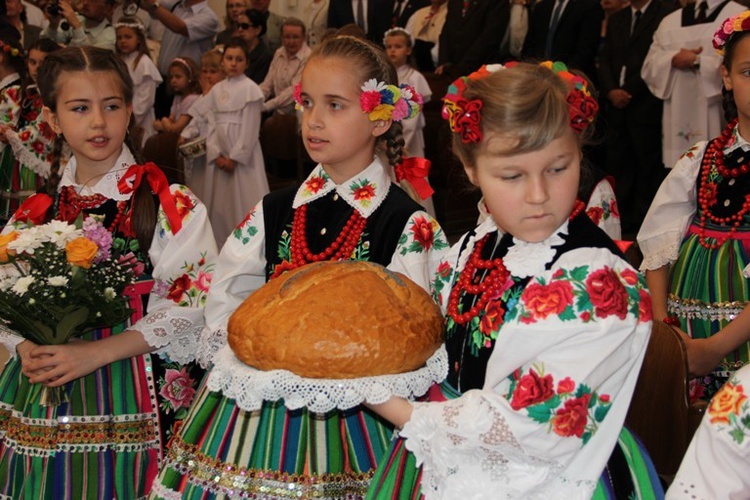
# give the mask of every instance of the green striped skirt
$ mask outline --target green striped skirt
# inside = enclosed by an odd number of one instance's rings
[[[682,329],[694,338],[708,338],[728,324],[745,306],[750,298],[750,281],[742,275],[742,271],[750,262],[746,248],[750,241],[750,233],[737,233],[735,238],[728,239],[716,249],[705,248],[700,242],[697,227],[692,225],[681,246],[678,258],[670,271],[670,294],[668,300],[668,311],[679,318]],[[750,358],[750,344],[744,344],[725,358],[712,375],[701,379],[701,388],[694,388],[693,395],[708,400],[728,378],[731,373],[745,365]],[[707,242],[714,243],[717,237],[723,239],[728,234],[707,230]]]
[[[178,499],[250,498],[278,499],[301,498],[351,499],[363,498],[378,462],[388,452],[393,434],[392,426],[360,406],[346,411],[332,411],[319,415],[306,409],[288,410],[281,401],[264,403],[261,409],[252,412],[239,409],[234,400],[207,389],[205,381],[181,429],[169,443],[163,467],[155,483],[151,498]]]

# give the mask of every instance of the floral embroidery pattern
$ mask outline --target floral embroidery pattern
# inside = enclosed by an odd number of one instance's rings
[[[308,198],[314,196],[322,189],[323,189],[330,178],[326,172],[322,169],[318,169],[317,173],[313,175],[304,183],[300,194],[302,198]]]
[[[412,217],[408,231],[402,234],[398,242],[399,252],[402,256],[411,253],[421,253],[429,250],[433,248],[436,250],[447,248],[448,244],[442,230],[436,220],[428,216],[420,215]]]
[[[681,157],[682,158],[684,157],[692,159],[696,157],[696,154],[698,150],[698,145],[694,145],[688,149]]]
[[[184,222],[192,213],[198,201],[185,185],[178,185],[173,194],[178,215],[179,215]],[[159,208],[158,215],[158,226],[160,229],[160,236],[164,236],[167,232],[171,232],[171,226],[162,207]]]
[[[255,224],[251,224],[251,220],[254,223],[255,208],[253,208],[237,226],[232,233],[234,238],[240,240],[243,245],[246,245],[250,240],[250,239],[258,233],[258,228]]]
[[[506,396],[512,409],[516,411],[525,411],[530,418],[536,422],[549,425],[548,432],[553,432],[561,437],[573,437],[580,438],[584,446],[596,432],[599,424],[603,421],[611,407],[611,397],[606,394],[600,395],[585,384],[578,384],[568,376],[560,380],[555,385],[553,374],[545,374],[543,365],[536,365],[526,373],[519,369],[509,377],[511,383]]]
[[[377,186],[369,181],[368,179],[363,179],[353,182],[349,187],[350,191],[354,198],[354,200],[359,202],[361,206],[365,208],[369,206],[375,196],[375,190]]]
[[[277,255],[282,263],[291,261],[291,225],[290,223],[282,233],[277,248]],[[365,261],[369,260],[370,252],[370,243],[368,233],[363,232],[349,260]],[[269,275],[273,274],[275,269],[275,265],[273,265]]]
[[[638,317],[640,322],[651,321],[651,299],[646,289],[643,277],[629,268],[620,271],[607,267],[589,272],[589,266],[579,266],[571,270],[563,269],[556,270],[549,282],[540,277],[526,287],[521,296],[519,307],[510,311],[507,320],[514,318],[518,315],[522,323],[532,323],[555,316],[562,321],[581,320],[585,322],[614,316],[624,320],[629,313]]]
[[[709,422],[713,425],[717,425],[722,426],[722,430],[726,430],[734,441],[741,445],[746,437],[750,437],[750,404],[744,391],[744,387],[740,384],[738,379],[734,378],[725,384],[712,398],[708,408]]]
[[[185,418],[196,391],[195,386],[197,381],[192,378],[187,367],[181,367],[175,363],[168,363],[165,372],[164,377],[158,380],[159,394],[164,399],[161,405],[162,409],[167,413],[174,412],[177,419],[181,419]]]
[[[438,267],[431,283],[431,288],[433,299],[437,304],[443,304],[443,290],[452,282],[454,271],[448,262],[442,261]]]
[[[196,263],[186,263],[180,268],[185,271],[179,276],[171,279],[167,282],[166,297],[180,306],[187,307],[197,307],[205,305],[207,294],[211,283],[213,268],[213,263],[207,265],[205,256],[207,252],[202,252],[200,260]]]
[[[598,225],[603,220],[607,220],[613,217],[620,218],[619,210],[615,199],[608,200],[602,200],[600,205],[592,206],[586,209],[586,213],[593,222]]]

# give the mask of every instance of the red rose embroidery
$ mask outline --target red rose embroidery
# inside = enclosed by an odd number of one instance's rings
[[[567,307],[573,303],[572,285],[566,281],[554,281],[547,285],[536,283],[527,286],[522,295],[522,299],[526,307],[532,314],[532,320],[539,319],[544,319],[551,314],[558,315],[562,313]]]
[[[609,204],[609,208],[611,213],[613,217],[620,217],[619,208],[617,203],[615,199],[611,199]]]
[[[160,395],[166,399],[171,405],[174,411],[180,408],[189,408],[191,402],[196,392],[193,386],[194,381],[190,376],[185,367],[179,371],[174,369],[167,369],[165,373],[165,382],[160,391]]]
[[[451,267],[449,263],[444,261],[441,263],[437,269],[437,273],[443,278],[447,278],[449,275],[451,271]]]
[[[24,142],[28,141],[31,135],[31,134],[30,130],[23,130],[19,135],[19,139]]]
[[[557,393],[559,394],[572,393],[575,388],[575,383],[570,377],[566,377],[558,382]]]
[[[626,269],[619,274],[625,282],[629,285],[633,286],[637,284],[639,280],[638,275],[634,270],[630,269]]]
[[[173,284],[169,288],[167,297],[177,303],[181,300],[183,296],[189,289],[192,283],[188,275],[184,273],[183,275],[174,280]]]
[[[245,217],[238,226],[238,227],[242,227],[253,217],[255,210],[255,208],[254,208],[248,212]]]
[[[177,190],[174,195],[178,215],[183,218],[187,215],[194,206],[193,200],[185,194]]]
[[[371,200],[374,195],[374,189],[370,184],[360,187],[354,189],[354,200]]]
[[[628,309],[628,295],[625,287],[619,279],[615,271],[609,268],[605,268],[593,272],[586,280],[587,289],[592,303],[595,309],[596,316],[603,318],[614,315],[621,319],[625,319]]]
[[[650,294],[645,290],[641,289],[639,292],[640,299],[639,304],[639,322],[647,322],[652,320],[652,302]]]
[[[585,210],[588,216],[594,223],[598,225],[603,217],[604,211],[601,207],[595,206]]]
[[[588,406],[591,396],[590,394],[586,394],[578,398],[571,399],[565,402],[563,408],[557,410],[552,422],[554,432],[561,437],[568,437],[575,436],[581,439],[587,423],[588,413]]]
[[[511,408],[517,411],[527,407],[550,399],[554,394],[554,386],[553,377],[549,374],[541,378],[532,368],[528,374],[523,376],[519,381],[513,392],[512,399],[510,404]]]
[[[414,236],[415,241],[418,242],[426,251],[432,247],[434,236],[431,222],[421,215],[415,219],[412,225],[411,230]]]
[[[580,318],[583,322],[587,322],[591,320],[591,315],[589,311],[585,311],[581,313]]]
[[[505,311],[499,300],[489,301],[486,306],[480,322],[480,330],[484,335],[488,336],[492,333],[498,331],[503,322]],[[485,339],[485,347],[490,347],[490,339]]]
[[[37,140],[32,142],[32,148],[37,155],[41,155],[44,151],[45,149],[45,145],[41,142]]]

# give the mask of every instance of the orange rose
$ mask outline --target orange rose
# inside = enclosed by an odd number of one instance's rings
[[[95,243],[88,239],[83,237],[79,237],[67,243],[66,248],[66,256],[69,263],[76,266],[87,269],[91,267],[93,261],[99,250],[99,248]]]
[[[4,235],[0,235],[0,263],[7,263],[9,259],[9,256],[15,254],[11,249],[11,251],[7,248],[9,243],[17,239],[19,234],[15,230],[9,233]]]
[[[731,382],[727,382],[714,396],[711,401],[708,410],[711,423],[723,423],[728,424],[730,414],[739,415],[743,404],[748,398],[744,393],[742,385],[734,386]]]

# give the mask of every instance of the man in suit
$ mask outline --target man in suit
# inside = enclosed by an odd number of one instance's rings
[[[510,5],[508,0],[449,0],[446,20],[439,38],[439,49],[438,66],[435,71],[436,74],[446,74],[455,78],[469,74],[486,63],[501,62],[499,48],[510,19]]]
[[[600,40],[601,26],[604,14],[598,0],[540,0],[532,9],[530,13],[528,31],[522,51],[523,57],[544,60],[563,61],[569,68],[581,70],[591,79],[596,79],[595,59]]]
[[[666,0],[631,0],[630,6],[615,13],[608,20],[605,42],[599,61],[598,71],[601,97],[607,133],[605,169],[615,180],[615,190],[624,233],[636,233],[665,174],[661,153],[661,134],[662,102],[650,92],[640,75],[644,60],[649,50],[654,33],[662,19],[676,8],[674,4]]]
[[[391,27],[405,27],[411,16],[418,10],[422,8],[430,6],[430,0],[394,0],[394,7],[392,17]]]
[[[368,39],[382,46],[384,34],[391,26],[394,0],[330,0],[328,12],[328,28],[338,28],[351,23],[360,25],[366,33]],[[362,6],[362,12],[364,19],[358,19],[360,1]]]

